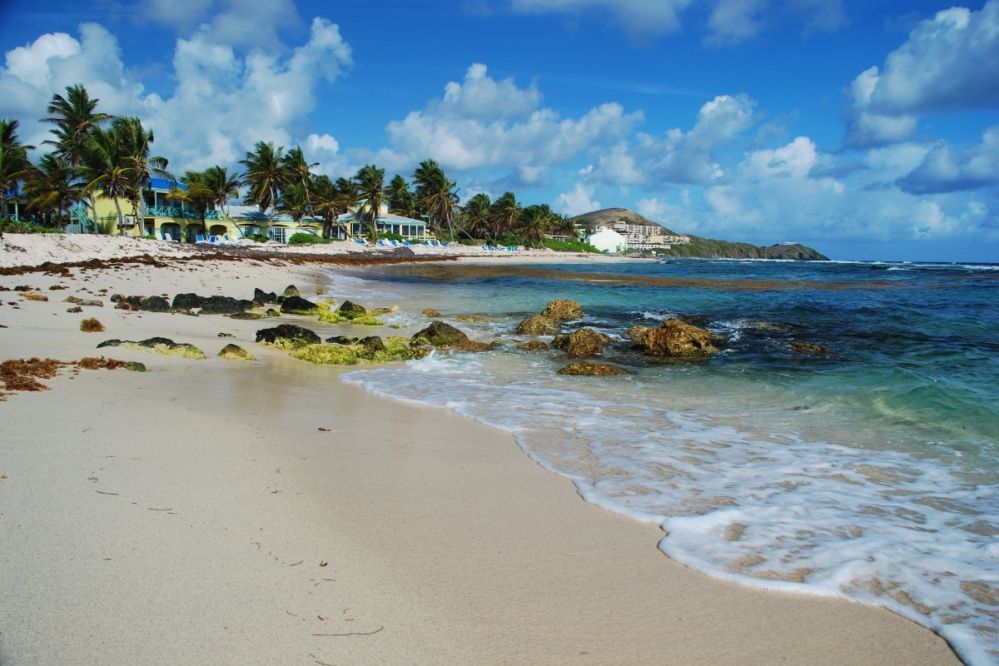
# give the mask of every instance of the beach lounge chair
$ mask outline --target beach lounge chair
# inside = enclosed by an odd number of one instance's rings
[[[410,247],[411,245],[411,243],[407,240],[403,240],[401,244],[405,247]]]
[[[196,237],[195,242],[198,243],[205,243],[205,236],[202,234],[196,234]]]

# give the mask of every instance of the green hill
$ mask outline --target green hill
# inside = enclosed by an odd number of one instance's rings
[[[798,244],[788,245],[778,244],[763,246],[705,238],[689,235],[690,244],[675,244],[669,249],[656,249],[656,255],[663,256],[709,258],[747,258],[770,259],[823,260],[828,258],[812,248]],[[667,228],[639,214],[624,208],[611,208],[591,212],[572,218],[576,224],[591,231],[602,226],[612,227],[617,223],[637,225],[652,225],[660,227],[665,235],[683,235]]]

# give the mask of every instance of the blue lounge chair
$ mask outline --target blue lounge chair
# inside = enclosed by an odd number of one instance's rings
[[[196,237],[195,242],[198,243],[205,243],[205,236],[202,234],[196,234]]]

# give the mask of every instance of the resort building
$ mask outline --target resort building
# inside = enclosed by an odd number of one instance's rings
[[[668,249],[675,244],[688,244],[691,239],[687,236],[666,234],[663,227],[653,224],[633,224],[621,222],[615,222],[610,228],[627,239],[628,250],[645,250]]]
[[[604,227],[588,237],[587,242],[594,247],[603,252],[614,254],[627,251],[628,247],[627,237],[610,228]]]
[[[376,220],[377,229],[379,235],[391,234],[400,236],[406,239],[422,239],[428,237],[426,221],[405,217],[387,212],[387,207],[383,206]],[[349,229],[350,237],[364,237],[368,231],[368,224],[356,211],[339,216],[337,225],[333,229],[334,238],[343,238],[344,230]]]

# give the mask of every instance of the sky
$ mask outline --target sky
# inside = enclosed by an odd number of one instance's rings
[[[348,177],[368,162],[408,178],[422,159],[434,158],[458,183],[463,201],[481,191],[495,197],[509,190],[523,203],[547,203],[566,215],[610,207],[629,207],[677,232],[763,245],[791,240],[813,246],[832,258],[999,262],[999,2],[868,0],[276,0],[19,1],[0,0],[0,117],[19,119],[22,140],[45,149],[48,128],[39,122],[52,95],[82,82],[107,113],[138,116],[155,133],[154,153],[167,157],[174,174],[217,164],[234,168],[258,139],[302,148],[319,173]]]

